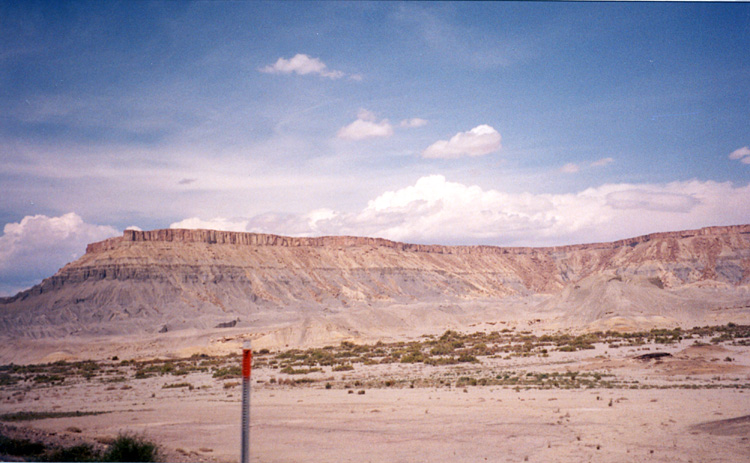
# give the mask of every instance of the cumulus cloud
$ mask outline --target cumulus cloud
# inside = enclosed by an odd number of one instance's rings
[[[608,165],[614,162],[614,159],[610,157],[606,157],[593,162],[589,165],[592,167],[600,167]]]
[[[349,140],[361,140],[370,138],[389,137],[393,134],[393,128],[388,119],[384,119],[378,122],[376,117],[372,112],[365,110],[360,110],[358,114],[357,120],[339,130],[337,134],[337,138]]]
[[[58,217],[48,217],[44,215],[26,216],[19,222],[6,224],[0,237],[0,290],[7,295],[26,288],[53,274],[65,264],[79,257],[83,254],[88,243],[102,240],[120,234],[112,227],[85,223],[76,213],[69,213]]]
[[[399,125],[404,128],[414,128],[421,127],[427,125],[428,122],[426,120],[419,118],[412,118],[410,119],[406,119],[401,121]]]
[[[729,159],[735,160],[739,160],[743,163],[750,164],[750,147],[744,146],[745,147],[739,148],[734,151],[729,155]]]
[[[573,163],[568,163],[563,166],[560,170],[562,173],[575,173],[579,171],[580,169],[578,165]]]
[[[302,236],[343,235],[376,236],[394,240],[421,243],[519,245],[540,246],[609,241],[655,232],[745,223],[750,215],[750,186],[736,187],[729,182],[724,183],[692,181],[663,184],[607,184],[575,193],[561,194],[515,194],[449,181],[439,174],[420,178],[414,184],[380,194],[359,211],[352,213],[321,209],[298,215],[265,214],[237,222],[246,231]]]
[[[455,135],[449,140],[440,140],[434,143],[422,152],[422,156],[426,158],[434,158],[451,159],[466,156],[482,156],[496,151],[501,148],[501,136],[494,128],[488,125],[480,125],[466,132],[461,132]]]
[[[312,58],[305,54],[298,54],[289,59],[280,58],[272,65],[261,68],[260,71],[265,73],[282,74],[286,74],[295,73],[301,75],[314,74],[333,79],[338,79],[346,75],[341,71],[328,69],[326,64],[317,58]],[[351,76],[356,80],[361,80],[361,76]]]

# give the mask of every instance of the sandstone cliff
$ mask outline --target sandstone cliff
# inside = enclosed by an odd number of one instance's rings
[[[692,313],[711,310],[722,302],[741,309],[746,305],[750,271],[750,224],[668,233],[658,233],[615,242],[543,248],[421,245],[358,237],[294,238],[274,235],[200,230],[125,231],[123,236],[88,245],[86,254],[37,286],[0,301],[0,332],[33,337],[57,336],[81,332],[106,334],[191,327],[208,328],[239,318],[239,326],[317,316],[327,310],[422,304],[464,304],[476,301],[498,305],[528,301],[550,313],[573,312],[578,323],[590,323],[598,319],[623,315],[619,309],[607,310],[611,306],[636,307],[638,314],[686,304]],[[597,303],[571,291],[577,285],[594,281]],[[621,283],[629,289],[618,292],[610,288]],[[634,305],[638,293],[651,295]],[[726,301],[716,290],[732,295]],[[576,309],[589,306],[588,313]]]

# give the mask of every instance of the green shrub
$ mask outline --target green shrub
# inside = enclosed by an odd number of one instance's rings
[[[31,441],[24,439],[15,439],[0,435],[0,454],[15,456],[37,456],[43,453],[45,449],[44,445],[40,443]]]
[[[461,354],[458,358],[458,362],[463,363],[477,363],[478,359],[474,356],[469,354]]]
[[[320,368],[296,369],[290,366],[287,366],[280,370],[281,373],[290,374],[288,375],[305,374],[323,371]]]
[[[232,366],[221,368],[215,369],[213,373],[213,378],[219,378],[223,379],[234,378],[240,377],[242,372],[240,366]]]
[[[178,383],[165,384],[161,387],[164,389],[175,388],[188,388],[189,390],[193,390],[194,388],[195,387],[191,384],[186,382],[182,382]]]
[[[115,440],[104,454],[101,461],[108,462],[153,462],[157,461],[158,453],[158,449],[157,445],[141,436],[125,434],[121,434]]]
[[[425,358],[421,351],[410,351],[401,357],[400,362],[403,363],[417,363],[424,362]]]
[[[94,449],[90,444],[81,444],[75,446],[57,449],[45,456],[44,461],[55,462],[95,462],[101,460],[101,454]]]

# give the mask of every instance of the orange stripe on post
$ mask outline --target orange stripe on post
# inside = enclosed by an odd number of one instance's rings
[[[243,348],[243,353],[242,374],[243,378],[250,378],[251,374],[252,360],[252,350],[248,348]]]

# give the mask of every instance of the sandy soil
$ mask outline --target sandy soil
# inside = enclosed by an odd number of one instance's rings
[[[548,358],[494,359],[477,364],[439,367],[400,364],[357,366],[353,372],[324,371],[310,376],[323,380],[308,385],[290,386],[269,381],[285,377],[269,367],[253,370],[251,449],[253,462],[416,462],[547,461],[646,462],[703,462],[750,461],[750,348],[741,346],[696,346],[684,343],[659,348],[674,355],[659,361],[635,360],[635,355],[653,351],[651,347],[609,349],[599,344],[595,350],[552,355]],[[141,433],[162,446],[165,461],[201,461],[234,462],[239,459],[240,386],[212,378],[209,373],[192,373],[183,377],[162,376],[116,383],[93,380],[32,388],[22,383],[0,389],[0,414],[21,411],[107,411],[101,415],[28,421],[13,424],[60,437],[71,434],[94,441],[104,441],[123,431]],[[456,387],[454,379],[461,375],[492,374],[507,371],[598,371],[617,379],[617,386],[588,389],[528,389],[497,386]],[[365,385],[374,378],[395,378],[403,384],[418,378],[432,378],[432,386],[412,388],[349,386],[358,382]],[[192,387],[163,389],[163,385],[187,381]],[[450,385],[438,386],[437,378],[448,378]]]

